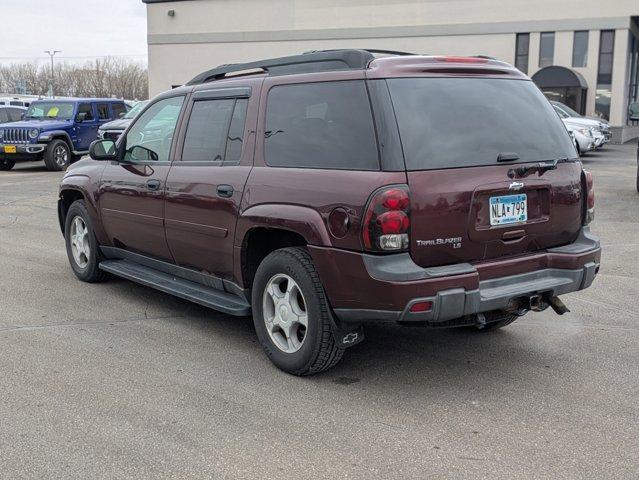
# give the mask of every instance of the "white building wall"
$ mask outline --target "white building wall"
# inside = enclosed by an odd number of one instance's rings
[[[620,125],[625,119],[625,84],[627,73],[627,42],[631,16],[639,14],[639,0],[618,0],[602,2],[598,0],[322,0],[188,0],[148,4],[148,15],[150,95],[155,94],[186,82],[198,73],[224,63],[234,63],[299,53],[315,49],[346,48],[369,48],[392,49],[431,54],[469,55],[486,54],[514,64],[516,32],[530,33],[529,76],[539,70],[539,31],[555,31],[555,64],[572,68],[573,30],[590,30],[587,67],[575,69],[583,75],[589,85],[585,112],[591,116],[594,112],[600,29],[616,29],[611,123]],[[168,16],[168,10],[174,10],[175,16]]]

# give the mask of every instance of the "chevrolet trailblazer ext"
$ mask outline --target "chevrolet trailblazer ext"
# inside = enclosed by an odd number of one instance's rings
[[[314,374],[336,365],[346,348],[363,340],[363,323],[381,321],[432,327],[465,327],[484,332],[508,325],[526,312],[552,307],[558,314],[568,311],[557,296],[589,287],[600,267],[600,244],[587,227],[595,212],[592,176],[583,169],[571,140],[555,111],[530,79],[509,65],[488,58],[422,56],[360,50],[337,50],[221,67],[203,73],[184,86],[154,98],[118,140],[99,140],[91,145],[91,157],[70,167],[60,186],[59,217],[71,266],[78,279],[92,283],[114,274],[233,315],[253,315],[256,333],[267,355],[277,367],[297,375]]]

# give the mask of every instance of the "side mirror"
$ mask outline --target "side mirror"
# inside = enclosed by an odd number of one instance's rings
[[[123,118],[126,114],[126,112],[120,112],[118,116],[118,118]]]
[[[75,121],[79,123],[84,122],[86,118],[86,114],[85,112],[81,112],[76,115]]]
[[[130,155],[131,160],[138,161],[157,161],[159,158],[158,154],[154,151],[144,147],[136,145],[127,151],[127,154]]]
[[[116,146],[114,141],[109,139],[103,139],[94,141],[90,144],[89,154],[92,159],[100,161],[113,161],[117,160],[117,151]]]

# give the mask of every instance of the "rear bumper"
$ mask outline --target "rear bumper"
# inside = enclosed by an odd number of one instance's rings
[[[519,257],[486,261],[471,265],[467,263],[433,268],[421,268],[413,262],[408,254],[377,256],[318,247],[309,247],[335,314],[343,322],[356,323],[373,321],[426,323],[435,326],[453,325],[456,319],[484,312],[506,309],[533,295],[556,296],[584,289],[591,285],[599,269],[601,251],[599,241],[586,226],[573,244]],[[433,302],[430,311],[415,313],[410,312],[411,305],[420,302]]]

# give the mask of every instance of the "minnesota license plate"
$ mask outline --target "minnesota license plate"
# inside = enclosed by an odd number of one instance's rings
[[[5,145],[4,148],[4,153],[11,154],[15,154],[17,150],[15,145]]]
[[[491,226],[519,223],[527,222],[527,194],[518,194],[516,195],[490,197],[489,201],[490,211],[490,222]]]

